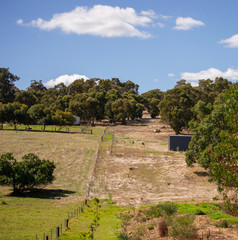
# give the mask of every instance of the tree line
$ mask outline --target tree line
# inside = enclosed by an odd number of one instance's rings
[[[20,124],[34,124],[49,125],[53,124],[58,125],[72,125],[75,119],[74,116],[79,116],[82,121],[94,125],[95,121],[106,119],[113,123],[120,122],[125,125],[128,120],[133,120],[141,118],[145,107],[150,112],[152,117],[158,116],[158,103],[163,97],[163,92],[157,89],[152,91],[152,95],[148,97],[139,94],[138,91],[139,86],[131,81],[121,82],[118,78],[108,79],[103,79],[95,78],[87,80],[81,79],[76,80],[67,87],[62,83],[56,85],[55,87],[47,89],[41,81],[32,80],[30,86],[25,90],[18,89],[15,85],[15,81],[19,80],[19,77],[9,72],[8,68],[0,68],[0,123],[11,122],[15,125]]]
[[[131,81],[121,82],[118,78],[104,79],[95,78],[86,80],[82,79],[76,80],[67,87],[62,83],[56,85],[52,88],[47,89],[41,81],[32,80],[30,86],[25,90],[17,89],[14,83],[20,78],[13,74],[6,68],[0,68],[0,123],[11,122],[15,125],[20,124],[60,125],[71,125],[75,120],[75,116],[79,116],[82,121],[94,125],[95,121],[106,119],[113,123],[119,123],[126,124],[128,120],[131,121],[141,118],[144,110],[147,110],[152,118],[160,115],[162,120],[170,125],[177,135],[185,129],[189,129],[189,122],[193,119],[195,114],[193,109],[198,102],[202,101],[206,104],[213,104],[216,97],[224,90],[229,88],[231,82],[222,78],[217,78],[213,81],[209,79],[205,80],[199,80],[198,86],[194,87],[189,83],[184,80],[178,81],[174,88],[165,92],[158,89],[151,90],[142,94],[138,93],[139,86]]]

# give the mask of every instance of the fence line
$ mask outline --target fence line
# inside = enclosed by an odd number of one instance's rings
[[[62,222],[57,226],[53,229],[46,233],[43,233],[43,238],[36,235],[35,239],[38,240],[42,240],[40,239],[46,240],[50,240],[59,239],[60,235],[62,234],[64,230],[69,228],[69,220],[73,218],[78,218],[78,217],[83,211],[84,208],[90,195],[91,190],[94,178],[94,175],[96,170],[96,166],[100,156],[101,150],[101,145],[103,141],[108,128],[108,126],[107,126],[102,136],[101,137],[98,147],[95,157],[95,158],[92,170],[90,176],[90,180],[89,182],[87,194],[82,203],[81,206],[77,207],[73,212],[68,212],[68,218],[64,219],[63,224]]]
[[[93,182],[96,169],[96,166],[100,156],[101,150],[101,145],[104,139],[104,137],[108,128],[108,125],[104,131],[103,135],[101,136],[101,140],[100,140],[97,152],[95,159],[94,165],[93,166],[91,175],[89,184],[88,189],[87,195],[86,198],[87,199],[89,198]]]
[[[112,155],[112,151],[114,139],[114,129],[113,131],[111,143],[110,150],[110,155]]]

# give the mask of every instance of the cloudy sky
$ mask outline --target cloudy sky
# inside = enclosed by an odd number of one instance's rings
[[[184,79],[196,86],[198,79],[214,79],[221,76],[235,82],[238,78],[238,13],[238,0],[232,0],[136,0],[48,0],[1,0],[0,17],[1,30],[0,45],[0,67],[6,67],[13,73],[19,76],[20,80],[15,85],[21,89],[26,89],[30,84],[31,80],[41,80],[48,88],[63,81],[67,86],[76,79],[83,78],[95,78],[110,79],[116,77],[123,81],[130,80],[138,84],[140,93],[153,89],[158,88],[164,91],[173,88],[177,81]]]

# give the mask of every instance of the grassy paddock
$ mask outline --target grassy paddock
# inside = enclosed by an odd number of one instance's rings
[[[128,208],[124,208],[113,205],[110,200],[100,200],[99,216],[98,226],[94,232],[94,239],[101,240],[113,240],[118,239],[118,231],[121,226],[122,222],[117,216],[122,211],[128,210]],[[86,239],[82,237],[82,233],[90,233],[90,225],[94,219],[96,210],[93,204],[93,200],[88,202],[88,206],[84,207],[84,212],[77,218],[71,220],[69,226],[69,230],[65,231],[63,235],[61,235],[60,240]]]
[[[101,137],[105,128],[98,127],[93,129],[93,134],[71,134],[43,132],[19,131],[0,131],[0,155],[9,152],[13,152],[16,159],[21,160],[22,156],[28,153],[34,153],[42,159],[48,159],[55,162],[56,166],[54,174],[55,180],[52,184],[48,185],[46,189],[32,194],[26,194],[20,197],[15,197],[10,195],[12,189],[9,187],[0,187],[0,240],[35,239],[36,234],[43,236],[43,232],[48,232],[63,222],[70,212],[74,211],[80,204],[87,192],[89,176],[98,146]]]

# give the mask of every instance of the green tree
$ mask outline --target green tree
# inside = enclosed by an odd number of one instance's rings
[[[72,98],[72,96],[68,95],[64,95],[66,96],[61,97],[63,96],[58,96],[56,100],[51,106],[50,108],[54,111],[59,110],[64,111],[68,111],[69,109],[69,105],[70,101]]]
[[[104,114],[105,96],[104,92],[95,92],[93,91],[89,93],[78,94],[71,100],[69,105],[69,109],[74,115],[79,116],[82,120],[91,124],[94,125],[95,120],[101,120],[104,118]]]
[[[211,79],[203,80],[205,79],[199,80],[199,86],[197,87],[199,96],[199,98],[208,104],[209,103],[213,104],[215,100],[215,99],[224,89],[228,89],[231,84],[231,82],[226,79],[223,79],[221,76],[220,78],[216,78],[215,81],[209,80]]]
[[[3,125],[6,120],[7,120],[7,116],[5,110],[5,106],[4,108],[5,105],[4,104],[0,102],[0,117],[1,129],[3,129]]]
[[[160,114],[163,121],[169,123],[169,124],[175,132],[177,134],[179,134],[183,129],[188,128],[188,124],[189,122],[192,118],[192,108],[195,104],[197,99],[196,98],[196,92],[194,88],[189,84],[184,84],[181,86],[176,86],[172,89],[167,91],[165,94],[164,98],[159,104]]]
[[[47,90],[47,88],[43,85],[42,80],[38,81],[34,80],[31,80],[31,82],[30,87],[26,90],[29,92],[33,94],[37,99],[37,103],[40,103],[42,98],[46,92]]]
[[[156,118],[156,115],[157,117],[160,113],[159,105],[160,101],[159,99],[153,98],[149,100],[149,103],[147,109],[150,114],[151,118]]]
[[[200,164],[203,168],[209,169],[210,181],[216,181],[218,185],[218,189],[223,192],[227,189],[232,190],[236,193],[238,192],[238,143],[237,139],[238,125],[238,83],[229,86],[231,87],[223,93],[215,102],[214,107],[210,114],[201,119],[201,122],[195,126],[196,133],[189,145],[189,149],[186,153],[186,161],[189,166],[196,162]],[[236,211],[238,211],[238,198],[235,199],[236,207]],[[225,194],[226,199],[229,197]]]
[[[44,108],[46,107],[42,104],[36,104],[32,106],[31,106],[28,111],[29,116],[32,121],[33,124],[40,124],[40,120],[44,117],[45,117]]]
[[[32,153],[23,156],[22,161],[16,161],[12,153],[7,153],[0,156],[0,184],[3,185],[12,186],[14,193],[22,192],[26,190],[31,190],[36,187],[44,185],[51,183],[54,179],[53,174],[55,167],[54,163],[47,160],[42,160],[36,155]]]
[[[15,88],[14,82],[20,79],[19,77],[11,73],[10,73],[8,68],[0,68],[0,102],[4,103],[5,104],[9,102],[13,102],[14,101],[16,89]]]
[[[63,96],[67,95],[67,88],[64,83],[60,83],[56,85],[55,85],[54,89],[57,90],[58,94],[59,95],[63,97]]]
[[[122,122],[122,124],[126,124],[126,120],[129,116],[129,107],[130,107],[128,99],[124,98],[124,99],[121,98],[112,103],[111,108],[111,109],[113,113],[114,118],[116,122]]]
[[[142,95],[145,99],[144,104],[147,110],[150,114],[151,118],[154,118],[159,115],[160,112],[159,107],[160,100],[161,102],[164,96],[164,93],[158,89],[153,89],[155,90],[151,90],[144,93]]]
[[[57,110],[52,116],[52,120],[53,124],[58,125],[60,128],[57,130],[60,131],[62,127],[67,125],[71,125],[75,122],[75,118],[71,112],[66,112],[59,110]]]
[[[83,93],[84,91],[84,81],[86,80],[82,79],[77,79],[79,80],[76,80],[67,87],[67,91],[68,95],[75,96],[76,94]]]
[[[238,143],[237,139],[238,127],[238,84],[234,84],[229,90],[224,93],[224,103],[220,105],[224,113],[223,118],[224,123],[223,127],[218,136],[218,140],[216,144],[209,144],[205,149],[202,155],[205,159],[204,161],[209,164],[210,176],[212,180],[217,181],[218,185],[227,187],[232,186],[238,188]],[[219,107],[216,105],[214,111]]]
[[[13,123],[16,130],[17,124],[29,124],[29,117],[27,113],[28,109],[27,105],[18,103],[19,102],[13,102],[15,103],[2,104],[0,107],[0,121],[3,125],[4,122]]]
[[[21,90],[23,91],[19,91],[16,95],[15,98],[15,102],[19,102],[19,103],[27,105],[28,107],[32,107],[30,106],[37,104],[38,99],[37,98],[32,92],[28,91]]]
[[[59,94],[57,90],[55,88],[52,88],[48,89],[42,97],[40,103],[41,105],[42,103],[45,107],[50,108],[52,105],[53,107],[58,97],[58,93]]]

